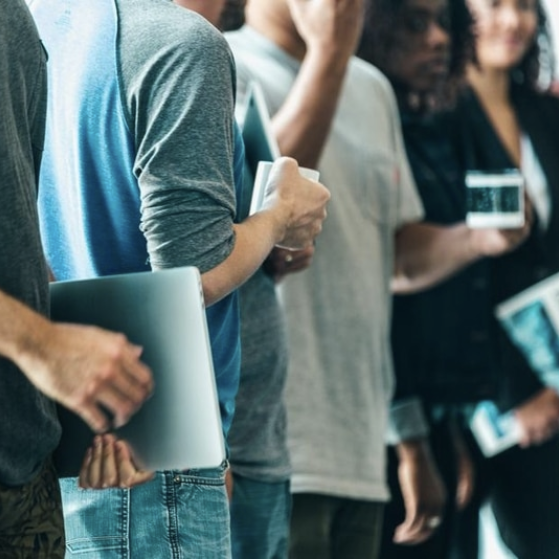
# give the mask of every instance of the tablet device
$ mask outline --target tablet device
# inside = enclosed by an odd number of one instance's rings
[[[55,282],[50,285],[51,315],[54,321],[88,324],[124,333],[130,341],[143,347],[142,359],[152,370],[155,386],[153,395],[130,420],[126,425],[116,431],[117,435],[129,443],[139,467],[149,470],[179,470],[220,466],[225,458],[225,448],[210,344],[199,272],[194,266],[159,271],[110,276],[85,280]],[[61,442],[55,453],[55,460],[60,477],[77,476],[85,453],[95,435],[80,418],[64,408],[58,407],[63,431]]]
[[[253,189],[259,162],[264,161],[274,162],[280,155],[280,150],[272,132],[270,115],[261,86],[253,80],[248,87],[245,106],[240,110],[240,120],[245,150],[245,174],[238,221],[242,221],[248,216],[252,202]]]

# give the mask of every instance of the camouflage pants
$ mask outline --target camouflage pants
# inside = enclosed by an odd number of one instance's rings
[[[29,483],[23,486],[13,487],[7,487],[0,484],[0,559],[64,559],[64,527],[61,502],[57,476],[52,465],[49,461],[40,473]]]

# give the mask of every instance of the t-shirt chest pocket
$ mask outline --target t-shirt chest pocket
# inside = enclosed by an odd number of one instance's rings
[[[398,187],[400,180],[399,169],[394,156],[386,151],[363,155],[361,160],[362,174],[362,211],[376,222],[386,224],[395,224],[398,212]]]

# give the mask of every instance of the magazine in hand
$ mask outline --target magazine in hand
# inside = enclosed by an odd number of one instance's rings
[[[487,457],[493,456],[519,443],[521,432],[520,426],[512,411],[502,414],[494,403],[490,401],[484,401],[477,405],[471,420],[470,426],[483,453]]]
[[[495,311],[497,318],[511,340],[522,353],[533,370],[546,385],[559,390],[559,273],[540,282],[498,305]],[[517,443],[520,437],[520,429],[512,413],[495,416],[496,410],[487,409],[487,402],[483,402],[477,407],[472,420],[472,429],[483,451],[489,456],[501,451]]]
[[[496,316],[512,341],[522,353],[533,370],[545,384],[559,389],[559,273],[536,284],[497,306],[496,311]]]

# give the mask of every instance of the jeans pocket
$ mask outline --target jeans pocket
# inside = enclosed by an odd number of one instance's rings
[[[66,549],[69,554],[89,559],[122,559],[126,557],[127,543],[127,528],[129,520],[129,490],[117,489],[95,490],[84,490],[79,488],[75,478],[65,478],[60,480],[64,510],[66,537]]]
[[[213,468],[190,469],[183,472],[175,471],[175,480],[181,480],[187,483],[214,485],[223,485],[225,482],[225,474],[229,466],[227,459],[220,466]]]

